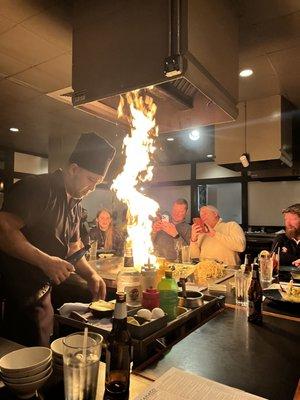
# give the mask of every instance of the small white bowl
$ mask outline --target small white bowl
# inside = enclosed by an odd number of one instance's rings
[[[53,353],[53,357],[55,356],[62,357],[63,355],[63,341],[64,337],[62,337],[55,340],[51,343],[50,347]]]
[[[13,384],[29,383],[40,380],[41,379],[48,375],[52,370],[52,365],[49,365],[49,367],[41,372],[38,373],[33,375],[29,375],[21,378],[17,377],[11,378],[13,377],[8,377],[2,374],[1,375],[2,380],[5,382]]]
[[[11,383],[4,381],[5,385],[7,385],[10,389],[12,391],[20,398],[23,399],[28,399],[35,395],[36,391],[43,386],[43,385],[48,379],[51,375],[52,371],[52,369],[49,374],[43,378],[33,382],[27,383]]]
[[[16,372],[23,372],[32,370],[44,364],[51,359],[52,353],[51,349],[44,347],[27,347],[17,350],[13,351],[7,354],[0,359],[0,368],[1,372],[5,373]]]
[[[17,379],[35,375],[48,369],[52,364],[52,360],[50,359],[45,362],[37,367],[33,368],[29,370],[21,371],[16,371],[14,370],[9,372],[3,371],[1,371],[1,376],[5,378],[13,378],[13,379],[17,378]]]

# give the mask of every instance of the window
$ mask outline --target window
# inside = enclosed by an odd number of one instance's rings
[[[225,221],[234,221],[240,224],[242,223],[242,187],[241,183],[223,183],[221,184],[214,184],[200,185],[198,188],[198,204],[199,208],[204,205],[211,205],[215,207],[219,210],[221,218]]]

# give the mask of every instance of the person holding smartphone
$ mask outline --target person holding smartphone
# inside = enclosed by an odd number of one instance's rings
[[[245,235],[241,227],[235,221],[225,222],[220,218],[219,211],[214,207],[210,205],[207,205],[200,208],[199,212],[200,216],[199,218],[194,218],[191,232],[190,249],[190,258],[212,258],[229,265],[239,265],[240,263],[239,252],[243,252],[245,250],[246,242]]]
[[[177,199],[173,204],[171,214],[167,213],[159,214],[153,224],[153,231],[152,236],[155,254],[159,257],[163,257],[169,260],[176,260],[178,257],[178,250],[180,246],[188,245],[190,241],[191,227],[185,220],[188,208],[188,202],[184,199]]]

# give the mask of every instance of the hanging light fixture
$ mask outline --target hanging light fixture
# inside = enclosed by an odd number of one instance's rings
[[[244,106],[245,111],[244,114],[245,114],[244,121],[244,135],[245,151],[240,157],[240,161],[243,167],[246,168],[249,166],[250,162],[250,156],[248,152],[247,151],[247,104],[245,101]]]

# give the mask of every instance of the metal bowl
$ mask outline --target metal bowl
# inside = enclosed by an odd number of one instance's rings
[[[196,308],[201,306],[202,304],[203,306],[203,293],[196,291],[187,290],[186,293],[186,297],[183,297],[183,294],[181,293],[178,294],[179,296],[178,306],[182,307],[191,308]]]
[[[300,268],[299,271],[292,271],[290,272],[293,279],[294,280],[298,281],[299,279],[300,281]]]

